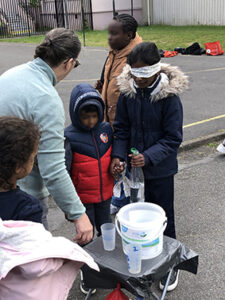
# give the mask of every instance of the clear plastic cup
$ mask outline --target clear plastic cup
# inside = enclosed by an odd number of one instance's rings
[[[102,225],[101,224],[101,229],[103,244],[103,246],[106,251],[111,251],[115,249],[115,225],[112,223],[106,223]]]
[[[128,265],[128,271],[133,274],[137,274],[141,272],[141,258],[142,246],[139,244],[129,243],[131,244],[127,244],[125,248]]]

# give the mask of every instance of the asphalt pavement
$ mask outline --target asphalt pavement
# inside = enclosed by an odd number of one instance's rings
[[[214,57],[204,55],[200,56],[189,56],[180,55],[170,58],[162,59],[162,61],[168,63],[179,66],[189,77],[190,83],[189,90],[184,93],[181,98],[184,110],[184,141],[187,141],[214,133],[225,132],[225,108],[224,101],[225,55]],[[70,94],[72,90],[77,84],[85,82],[89,83],[93,85],[100,76],[103,64],[107,56],[107,48],[93,48],[87,47],[82,49],[79,59],[82,65],[70,73],[64,80],[59,83],[56,87],[63,101],[66,114],[66,125],[70,123],[68,109]],[[19,64],[24,63],[32,59],[34,53],[35,45],[28,44],[8,43],[0,43],[0,74],[10,68]]]
[[[198,274],[196,275],[183,271],[180,274],[178,287],[173,292],[167,293],[165,300],[225,300],[225,282],[224,277],[225,271],[225,240],[224,236],[225,224],[224,211],[225,213],[224,196],[224,182],[225,174],[224,170],[225,160],[225,156],[216,152],[216,143],[202,146],[189,151],[185,151],[179,154],[179,171],[175,178],[175,207],[177,238],[185,245],[199,254],[199,263]],[[49,218],[51,231],[56,235],[62,235],[71,239],[74,234],[74,226],[66,222],[63,215],[52,201]],[[79,276],[72,289],[68,300],[79,300],[86,299],[79,289]],[[103,300],[110,290],[97,290],[97,293],[91,297],[91,300]],[[154,291],[159,294],[158,285],[154,283]],[[130,299],[135,300],[135,297],[127,293]]]
[[[180,172],[176,175],[175,186],[175,203],[177,234],[177,238],[187,246],[199,254],[199,271],[196,276],[186,272],[181,272],[179,286],[175,291],[168,294],[166,300],[225,300],[225,283],[224,279],[225,269],[225,246],[224,231],[225,227],[224,208],[224,174],[225,155],[216,154],[215,145],[209,144],[189,151],[185,151],[179,154]],[[207,135],[225,131],[224,81],[225,75],[225,56],[215,57],[199,56],[179,56],[162,60],[178,66],[190,77],[190,89],[181,96],[184,109],[184,140],[189,141]],[[81,66],[70,73],[68,77],[57,85],[57,89],[63,101],[66,114],[66,124],[69,123],[68,107],[70,94],[73,87],[82,82],[93,84],[99,78],[103,64],[107,55],[107,50],[103,48],[83,48],[80,57]],[[11,67],[32,60],[35,46],[30,44],[0,43],[0,74]],[[49,226],[54,235],[62,235],[71,239],[75,233],[72,224],[66,222],[63,215],[54,202],[50,202]],[[69,300],[85,299],[78,289],[79,279],[77,279],[69,296]],[[98,290],[96,295],[92,296],[91,300],[102,300],[109,291]],[[131,300],[135,298],[130,295]]]

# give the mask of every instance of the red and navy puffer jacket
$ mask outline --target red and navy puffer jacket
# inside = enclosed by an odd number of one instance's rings
[[[70,100],[70,116],[72,124],[65,129],[66,145],[66,160],[67,166],[70,171],[70,175],[80,199],[84,204],[93,203],[98,203],[109,199],[112,197],[114,180],[109,171],[111,161],[112,139],[112,130],[110,124],[103,121],[104,117],[104,104],[100,95],[93,87],[88,84],[80,84],[73,89]],[[81,110],[84,106],[94,104],[98,108],[99,120],[93,129],[90,129],[81,124],[79,116]]]

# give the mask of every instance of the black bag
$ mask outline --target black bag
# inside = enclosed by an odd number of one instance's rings
[[[200,47],[199,43],[196,42],[194,43],[188,47],[186,48],[179,48],[179,47],[174,49],[174,51],[176,51],[184,55],[200,55],[205,54],[205,49]]]

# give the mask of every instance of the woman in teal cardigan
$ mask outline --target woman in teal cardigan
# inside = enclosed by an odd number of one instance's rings
[[[38,125],[41,131],[41,137],[34,167],[30,175],[20,182],[20,186],[23,190],[42,201],[43,207],[45,213],[43,222],[47,228],[47,197],[51,194],[57,204],[65,214],[68,219],[74,222],[76,229],[76,241],[81,244],[86,243],[92,239],[92,226],[85,212],[85,209],[77,194],[65,167],[64,134],[64,126],[65,120],[63,104],[54,86],[61,80],[65,78],[78,64],[77,58],[81,49],[80,41],[73,31],[62,28],[58,28],[50,31],[46,36],[43,42],[36,48],[35,53],[34,60],[25,64],[12,68],[0,76],[0,88],[1,92],[0,99],[0,116],[13,115],[23,119],[32,120]]]

